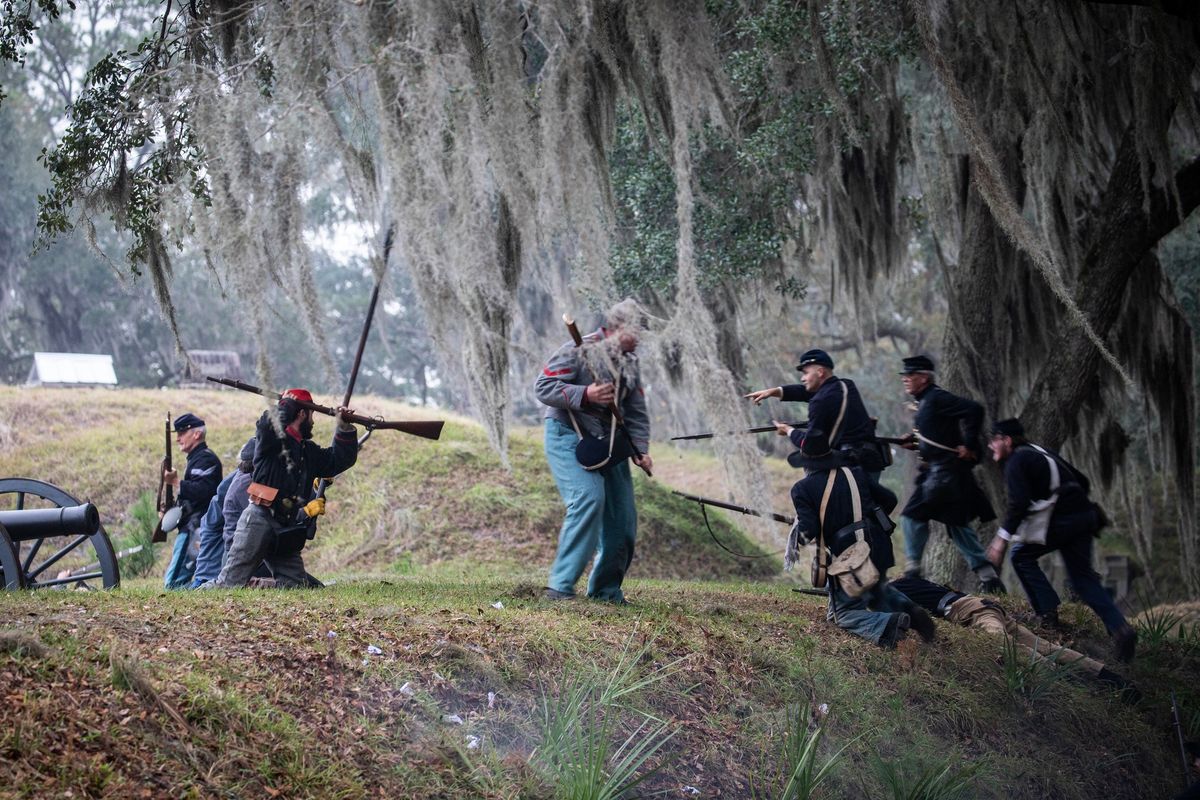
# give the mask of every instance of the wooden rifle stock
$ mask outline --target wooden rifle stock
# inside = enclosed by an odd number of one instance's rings
[[[381,429],[396,430],[429,439],[438,440],[445,422],[441,421],[388,421],[381,418],[368,417],[357,413],[342,414],[344,420],[353,424],[358,424],[370,429]],[[277,392],[265,390],[236,380],[206,376],[209,381],[266,397],[278,399],[282,396]],[[302,408],[330,416],[337,416],[337,410],[327,406],[289,398]]]
[[[615,399],[608,403],[607,410],[613,415],[617,426],[622,432],[635,456],[640,459],[644,455],[634,442],[624,425],[623,419]],[[583,347],[583,339],[573,318],[568,314],[564,313],[562,317],[563,321],[567,327],[577,348]],[[648,467],[640,466],[649,478],[654,474]]]
[[[764,512],[746,507],[672,490],[672,494],[703,504],[747,515],[768,519],[789,525],[793,524],[794,518],[771,512]]]

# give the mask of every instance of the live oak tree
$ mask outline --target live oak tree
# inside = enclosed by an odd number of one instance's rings
[[[576,300],[598,308],[622,289],[633,289],[660,318],[646,354],[710,421],[745,418],[738,396],[748,346],[741,327],[793,302],[818,269],[828,276],[829,304],[854,307],[865,335],[929,341],[901,324],[906,312],[878,293],[923,254],[946,295],[948,315],[941,359],[944,383],[986,402],[991,416],[1020,414],[1037,440],[1070,449],[1112,479],[1123,459],[1122,410],[1145,401],[1143,426],[1161,429],[1179,504],[1181,555],[1190,589],[1200,589],[1194,505],[1195,429],[1192,335],[1156,258],[1156,247],[1200,202],[1196,77],[1197,11],[1189,4],[1028,0],[983,4],[950,0],[666,3],[337,2],[322,0],[280,6],[250,1],[165,3],[140,46],[98,62],[50,164],[56,183],[43,204],[42,227],[50,235],[72,224],[78,203],[110,212],[131,237],[130,258],[149,272],[170,315],[169,269],[177,240],[202,249],[231,286],[247,291],[268,282],[293,287],[314,337],[322,335],[304,232],[307,197],[336,185],[369,229],[398,231],[395,258],[407,269],[443,360],[457,362],[475,409],[503,452],[514,371],[560,339],[552,312]],[[730,484],[753,503],[760,482],[749,442],[721,442]],[[20,21],[59,4],[7,2],[4,54],[13,57],[32,33]]]

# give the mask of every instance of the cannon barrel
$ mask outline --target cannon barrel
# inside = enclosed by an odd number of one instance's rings
[[[99,512],[91,502],[74,506],[55,508],[12,510],[0,511],[0,525],[6,530],[13,541],[23,541],[48,537],[75,535],[94,535],[100,527]]]

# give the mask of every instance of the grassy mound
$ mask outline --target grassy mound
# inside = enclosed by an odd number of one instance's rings
[[[405,572],[449,560],[468,561],[505,569],[545,570],[553,559],[563,508],[542,453],[540,431],[515,431],[511,439],[510,469],[505,469],[477,424],[451,415],[439,442],[387,431],[376,432],[362,449],[358,463],[336,481],[318,536],[304,552],[308,570],[323,577]],[[0,477],[36,477],[96,503],[111,537],[119,541],[129,524],[129,511],[143,493],[156,490],[165,415],[193,411],[206,419],[209,443],[229,470],[236,467],[236,453],[251,434],[264,405],[260,397],[236,391],[0,389]],[[737,559],[722,551],[707,533],[697,507],[679,501],[660,480],[647,480],[635,469],[639,517],[639,542],[632,575],[655,578],[764,578],[779,572],[779,558]],[[359,412],[394,419],[446,417],[380,398],[364,397],[354,403]],[[718,513],[709,515],[716,537],[735,552],[762,556],[764,550]],[[318,442],[331,436],[332,420],[318,419]]]

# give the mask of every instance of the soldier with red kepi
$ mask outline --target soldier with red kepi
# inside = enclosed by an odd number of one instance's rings
[[[257,424],[256,442],[251,483],[248,488],[249,502],[239,519],[225,563],[216,581],[204,587],[241,587],[246,585],[260,563],[265,561],[273,573],[277,587],[298,588],[310,585],[300,552],[306,537],[291,535],[281,538],[281,533],[292,533],[326,511],[324,497],[312,498],[313,478],[335,476],[352,466],[357,460],[358,446],[355,426],[344,421],[343,415],[354,413],[350,409],[338,407],[337,430],[332,447],[321,447],[312,441],[313,411],[300,405],[314,402],[306,389],[289,389],[281,394],[277,409],[264,411]]]

